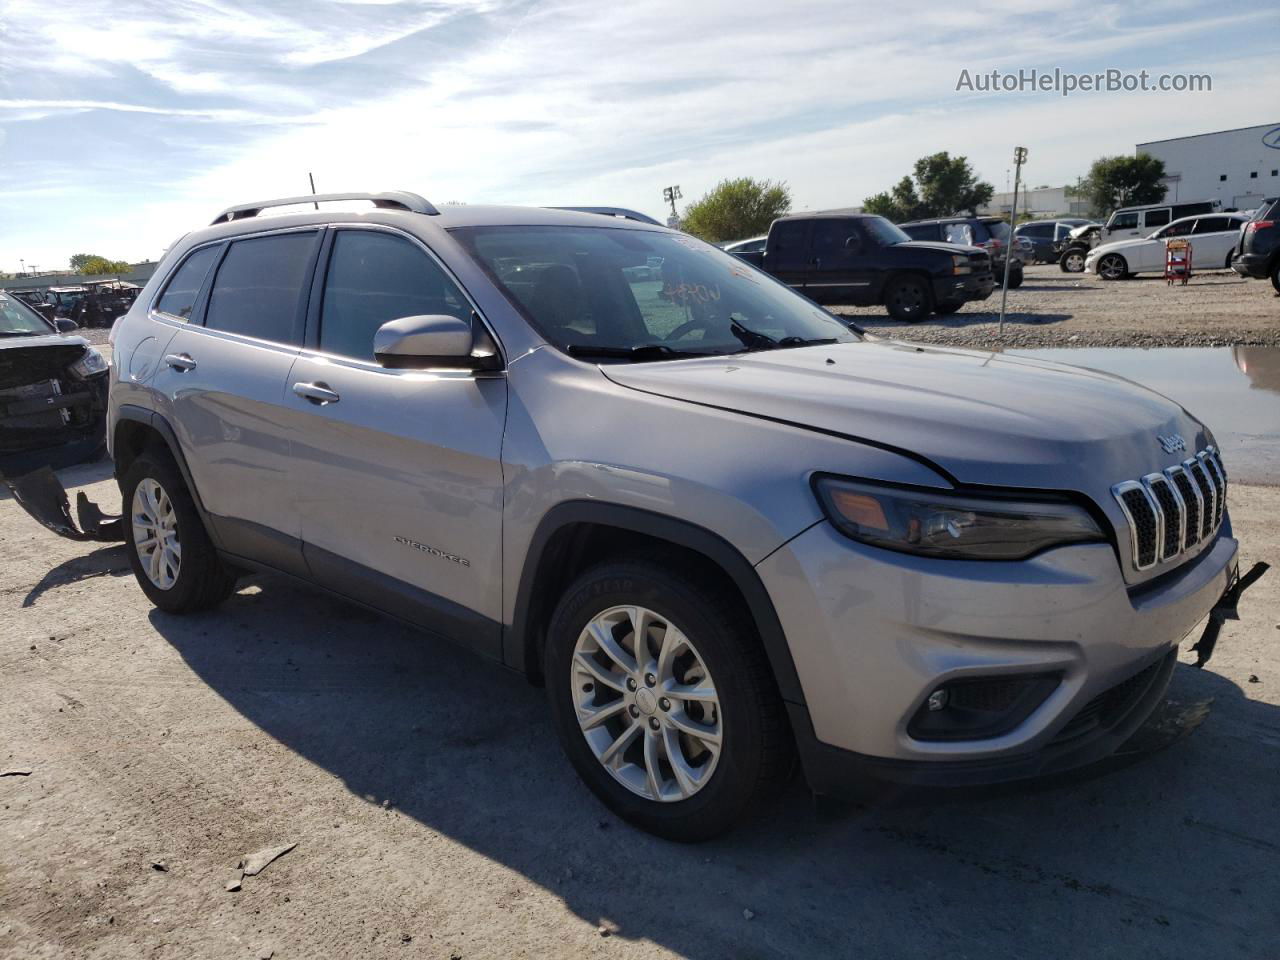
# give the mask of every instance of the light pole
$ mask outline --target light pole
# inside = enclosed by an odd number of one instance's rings
[[[1017,199],[1021,167],[1027,158],[1028,149],[1019,146],[1015,148],[1014,158],[1015,166],[1013,201],[1010,211],[1010,217],[1008,241],[1005,259],[1000,312],[998,337],[1002,342],[1003,336],[1003,329],[1005,318],[1010,266],[1016,244],[1014,231],[1016,223]]]
[[[20,275],[25,276],[25,260],[20,257]]]
[[[676,200],[682,199],[681,188],[677,185],[665,187],[663,193],[663,197],[664,201],[669,203],[671,208],[671,214],[668,223],[669,226],[674,227],[679,223],[679,219],[676,207]]]

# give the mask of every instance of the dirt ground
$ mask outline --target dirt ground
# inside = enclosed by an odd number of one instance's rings
[[[1204,725],[1167,749],[1099,776],[958,797],[896,795],[869,807],[816,805],[798,785],[769,816],[709,845],[678,847],[635,832],[607,814],[577,781],[555,742],[542,694],[515,676],[357,608],[274,578],[253,578],[219,611],[178,619],[151,610],[129,573],[122,547],[78,544],[47,534],[6,498],[0,513],[0,770],[31,769],[30,775],[0,776],[0,956],[8,958],[382,958],[639,957],[754,958],[843,957],[1280,957],[1280,576],[1272,571],[1247,593],[1206,671],[1180,665],[1169,696],[1183,707],[1209,702]],[[1236,486],[1231,506],[1246,565],[1261,558],[1280,566],[1280,489]],[[105,462],[63,472],[105,505],[119,503]],[[229,892],[245,853],[289,842],[297,847]]]
[[[1227,270],[1196,272],[1186,286],[1168,286],[1160,276],[1145,274],[1122,281],[1108,282],[1087,274],[1065,274],[1054,264],[1027,268],[1023,286],[1009,292],[1003,344],[1008,347],[1099,346],[1185,346],[1280,345],[1280,300],[1268,281],[1247,279]],[[969,347],[989,347],[997,341],[1000,289],[986,301],[965,305],[957,314],[909,326],[890,319],[883,308],[834,307],[833,311],[851,316],[873,333],[917,341]]]

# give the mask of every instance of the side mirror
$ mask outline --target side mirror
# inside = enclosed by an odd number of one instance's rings
[[[862,248],[862,238],[857,234],[848,236],[845,242],[844,247],[846,251],[853,253],[861,252]]]
[[[75,321],[68,318],[55,318],[54,322],[58,333],[68,333],[76,330],[80,327]]]
[[[500,364],[496,346],[482,327],[476,333],[471,322],[449,315],[416,315],[397,319],[383,324],[374,334],[374,356],[383,367],[405,369],[446,368],[472,370],[496,370]]]

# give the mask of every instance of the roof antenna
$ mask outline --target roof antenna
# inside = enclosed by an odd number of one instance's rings
[[[312,196],[316,195],[316,189],[314,181],[314,175],[309,171],[308,174]],[[313,202],[314,207],[318,212],[318,202]]]

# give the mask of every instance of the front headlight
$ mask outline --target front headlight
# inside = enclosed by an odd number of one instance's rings
[[[952,255],[953,263],[952,274],[957,275],[968,274],[972,272],[972,268],[969,260],[967,256],[957,255]]]
[[[75,375],[85,378],[108,371],[108,363],[102,354],[95,347],[88,347],[83,356],[69,368]]]
[[[895,488],[819,476],[814,487],[829,519],[842,533],[860,542],[901,552],[941,558],[980,560],[1020,560],[1053,546],[1071,543],[1105,541],[1103,533],[1088,511],[1070,503],[1050,500],[990,499],[923,490]]]

